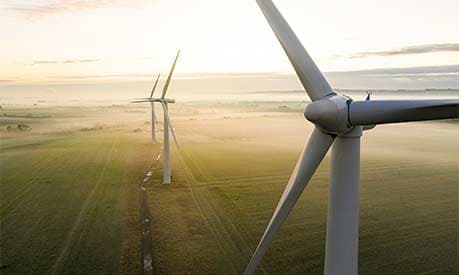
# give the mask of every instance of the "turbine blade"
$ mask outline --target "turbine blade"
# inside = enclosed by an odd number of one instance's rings
[[[245,275],[253,274],[256,268],[272,241],[275,235],[279,230],[293,208],[317,168],[325,156],[334,140],[334,137],[324,133],[317,128],[315,128],[297,163],[295,168],[275,210],[273,215],[256,250],[244,272]]]
[[[159,124],[156,114],[155,110],[153,109],[154,120],[153,123],[156,123],[157,126]]]
[[[176,138],[176,136],[170,120],[167,107],[164,102],[161,102],[161,104],[163,108],[163,110],[166,116],[167,120],[166,122],[171,131],[174,141],[178,149],[180,150],[180,147]]]
[[[151,92],[150,98],[152,98],[158,83],[159,81],[160,75],[159,73],[157,77],[154,85]]]
[[[148,102],[154,102],[154,98],[147,97],[149,98],[137,98],[133,99],[133,101],[137,101]]]
[[[297,74],[301,82],[312,101],[314,101],[326,96],[334,94],[333,90],[324,76],[318,68],[286,21],[271,0],[256,0],[260,8],[282,46]]]
[[[459,118],[459,100],[386,100],[384,101],[359,101],[351,103],[349,109],[349,122],[353,125],[369,125],[415,121],[432,120],[454,118]]]
[[[149,99],[147,100],[139,100],[131,101],[131,103],[141,103],[150,102],[154,102]]]
[[[150,105],[151,105],[151,114],[152,118],[151,125],[151,132],[152,142],[155,143],[156,143],[156,131],[155,127],[156,115],[153,101]]]
[[[170,72],[163,88],[162,94],[161,98],[165,98],[165,96],[169,87],[173,73],[174,73],[175,67],[180,54],[180,51],[178,51],[174,61]]]
[[[152,101],[151,106],[152,119],[152,123],[158,122],[157,121],[156,113],[155,111],[154,104]]]

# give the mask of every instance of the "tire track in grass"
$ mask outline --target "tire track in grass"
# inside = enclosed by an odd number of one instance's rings
[[[222,241],[219,237],[216,231],[217,230],[214,226],[209,220],[208,216],[205,213],[201,201],[198,199],[194,189],[193,190],[192,183],[194,182],[198,183],[199,181],[196,179],[191,170],[184,160],[182,155],[178,151],[177,155],[180,163],[184,170],[185,179],[191,194],[193,200],[198,208],[200,214],[210,227],[212,234],[220,247],[221,251],[228,257],[230,256],[226,252],[225,247]],[[234,274],[238,274],[237,269],[233,262],[231,260],[231,266]]]
[[[47,156],[48,152],[45,152],[46,155],[43,155],[42,158],[37,158],[33,160],[33,163],[28,163],[28,171],[32,178],[28,183],[18,187],[19,186],[15,185],[15,197],[10,198],[6,204],[2,205],[3,211],[7,212],[11,211],[15,209],[20,209],[22,205],[19,204],[27,194],[31,192],[31,189],[35,188],[38,182],[35,175],[39,174],[42,170],[42,167],[44,167],[54,163],[54,159]],[[11,175],[7,178],[8,182],[17,182],[16,178],[22,176],[22,171],[18,169],[18,172]],[[22,158],[25,153],[21,153],[21,155],[15,158]],[[10,192],[10,186],[8,186],[7,192]],[[9,168],[11,170],[17,170]]]
[[[215,205],[211,202],[212,198],[208,193],[207,186],[198,186],[197,191],[193,187],[193,183],[200,183],[194,176],[190,168],[187,164],[182,155],[178,152],[178,158],[184,170],[187,183],[195,203],[197,205],[202,217],[206,220],[210,227],[214,238],[217,240],[222,252],[227,256],[225,257],[232,259],[230,263],[232,267],[234,274],[238,274],[242,272],[235,264],[235,262],[241,263],[245,262],[241,253],[240,243],[234,242],[233,235],[229,232],[216,209]],[[223,219],[230,224],[231,230],[235,230],[239,232],[238,239],[242,242],[246,249],[250,250],[250,243],[245,236],[240,234],[241,232],[237,226],[232,221],[225,213]],[[195,167],[199,167],[193,157],[188,157]],[[260,271],[266,274],[264,267],[260,264]],[[212,179],[205,179],[206,183],[212,181]],[[203,210],[203,208],[209,209],[209,211]],[[205,174],[200,174],[205,178]],[[229,249],[231,252],[227,253]]]
[[[60,155],[52,154],[48,152],[44,152],[43,158],[34,158],[33,163],[29,164],[30,175],[31,179],[21,187],[16,189],[14,197],[9,198],[8,202],[4,203],[2,201],[2,213],[10,213],[18,209],[24,209],[22,204],[28,203],[27,195],[28,196],[39,188],[42,178],[43,167],[47,167],[46,169],[50,169],[48,167],[53,167],[52,169],[57,171],[59,167],[65,167],[65,163],[69,161],[61,157],[66,154],[63,151]],[[12,182],[20,181],[20,179],[16,180],[16,178],[22,173],[20,170],[14,174],[9,177]],[[9,216],[10,215],[2,215],[1,221],[2,225]],[[70,145],[64,149],[66,153],[67,149],[73,147],[78,143],[74,141],[70,147]],[[6,192],[12,192],[10,189]]]
[[[63,247],[59,254],[59,255],[51,270],[50,274],[58,274],[59,269],[62,265],[63,261],[68,253],[70,247],[74,240],[74,237],[83,219],[87,214],[89,210],[89,206],[93,199],[104,177],[108,163],[110,162],[113,152],[116,146],[119,142],[119,137],[114,140],[113,141],[109,152],[108,153],[98,179],[84,203],[77,217],[77,218],[68,234]]]

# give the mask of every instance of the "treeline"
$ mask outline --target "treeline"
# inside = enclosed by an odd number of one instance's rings
[[[17,118],[32,118],[36,119],[51,118],[51,116],[49,115],[31,115],[33,114],[19,115],[12,114],[2,113],[4,114],[0,114],[0,117]]]

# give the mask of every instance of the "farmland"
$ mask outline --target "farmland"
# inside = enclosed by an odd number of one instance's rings
[[[91,121],[81,126],[68,110],[45,108],[34,112],[53,114],[45,123],[41,119],[17,118],[33,127],[30,133],[4,133],[1,145],[1,260],[2,272],[9,274],[54,273],[115,273],[119,270],[133,271],[138,270],[138,244],[141,238],[135,229],[138,224],[138,209],[137,182],[151,162],[151,156],[157,149],[130,130],[114,125],[102,127],[99,122]],[[33,129],[42,132],[36,135]]]
[[[43,273],[140,273],[140,246],[138,184],[153,163],[157,169],[147,185],[152,229],[154,269],[159,274],[240,274],[250,258],[270,218],[304,143],[312,129],[302,116],[296,104],[283,103],[281,108],[272,103],[248,104],[209,105],[185,104],[171,107],[171,115],[182,150],[172,149],[172,185],[162,186],[161,161],[155,163],[154,157],[160,151],[160,145],[151,145],[149,141],[148,108],[135,106],[74,107],[17,107],[7,111],[14,116],[0,118],[2,127],[17,123],[30,124],[32,131],[24,133],[2,131],[1,154],[1,272],[6,274]],[[359,269],[362,274],[454,274],[458,272],[458,170],[457,161],[459,153],[457,122],[430,122],[414,124],[382,126],[365,133],[362,144],[360,247]],[[318,274],[323,271],[328,185],[329,161],[327,157],[317,172],[269,250],[258,271],[265,274],[302,273]]]

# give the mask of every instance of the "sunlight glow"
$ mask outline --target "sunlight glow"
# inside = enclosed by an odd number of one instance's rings
[[[0,31],[6,39],[2,43],[0,71],[1,79],[22,82],[53,82],[71,78],[94,76],[150,74],[167,71],[177,49],[182,49],[182,58],[177,73],[268,72],[292,72],[291,67],[254,1],[237,0],[233,1],[218,1],[208,0],[186,1],[173,0],[167,1],[117,1],[109,6],[105,1],[92,1],[92,5],[80,5],[67,9],[52,6],[53,1],[25,2],[18,8],[16,1],[6,1],[0,7]],[[457,18],[459,2],[455,0],[427,1],[373,1],[355,0],[343,2],[334,0],[316,1],[285,0],[275,1],[321,69],[328,71],[344,71],[375,68],[447,65],[459,64],[459,51],[392,56],[373,56],[362,58],[350,58],[354,53],[390,50],[408,46],[441,43],[458,43],[459,25]]]

